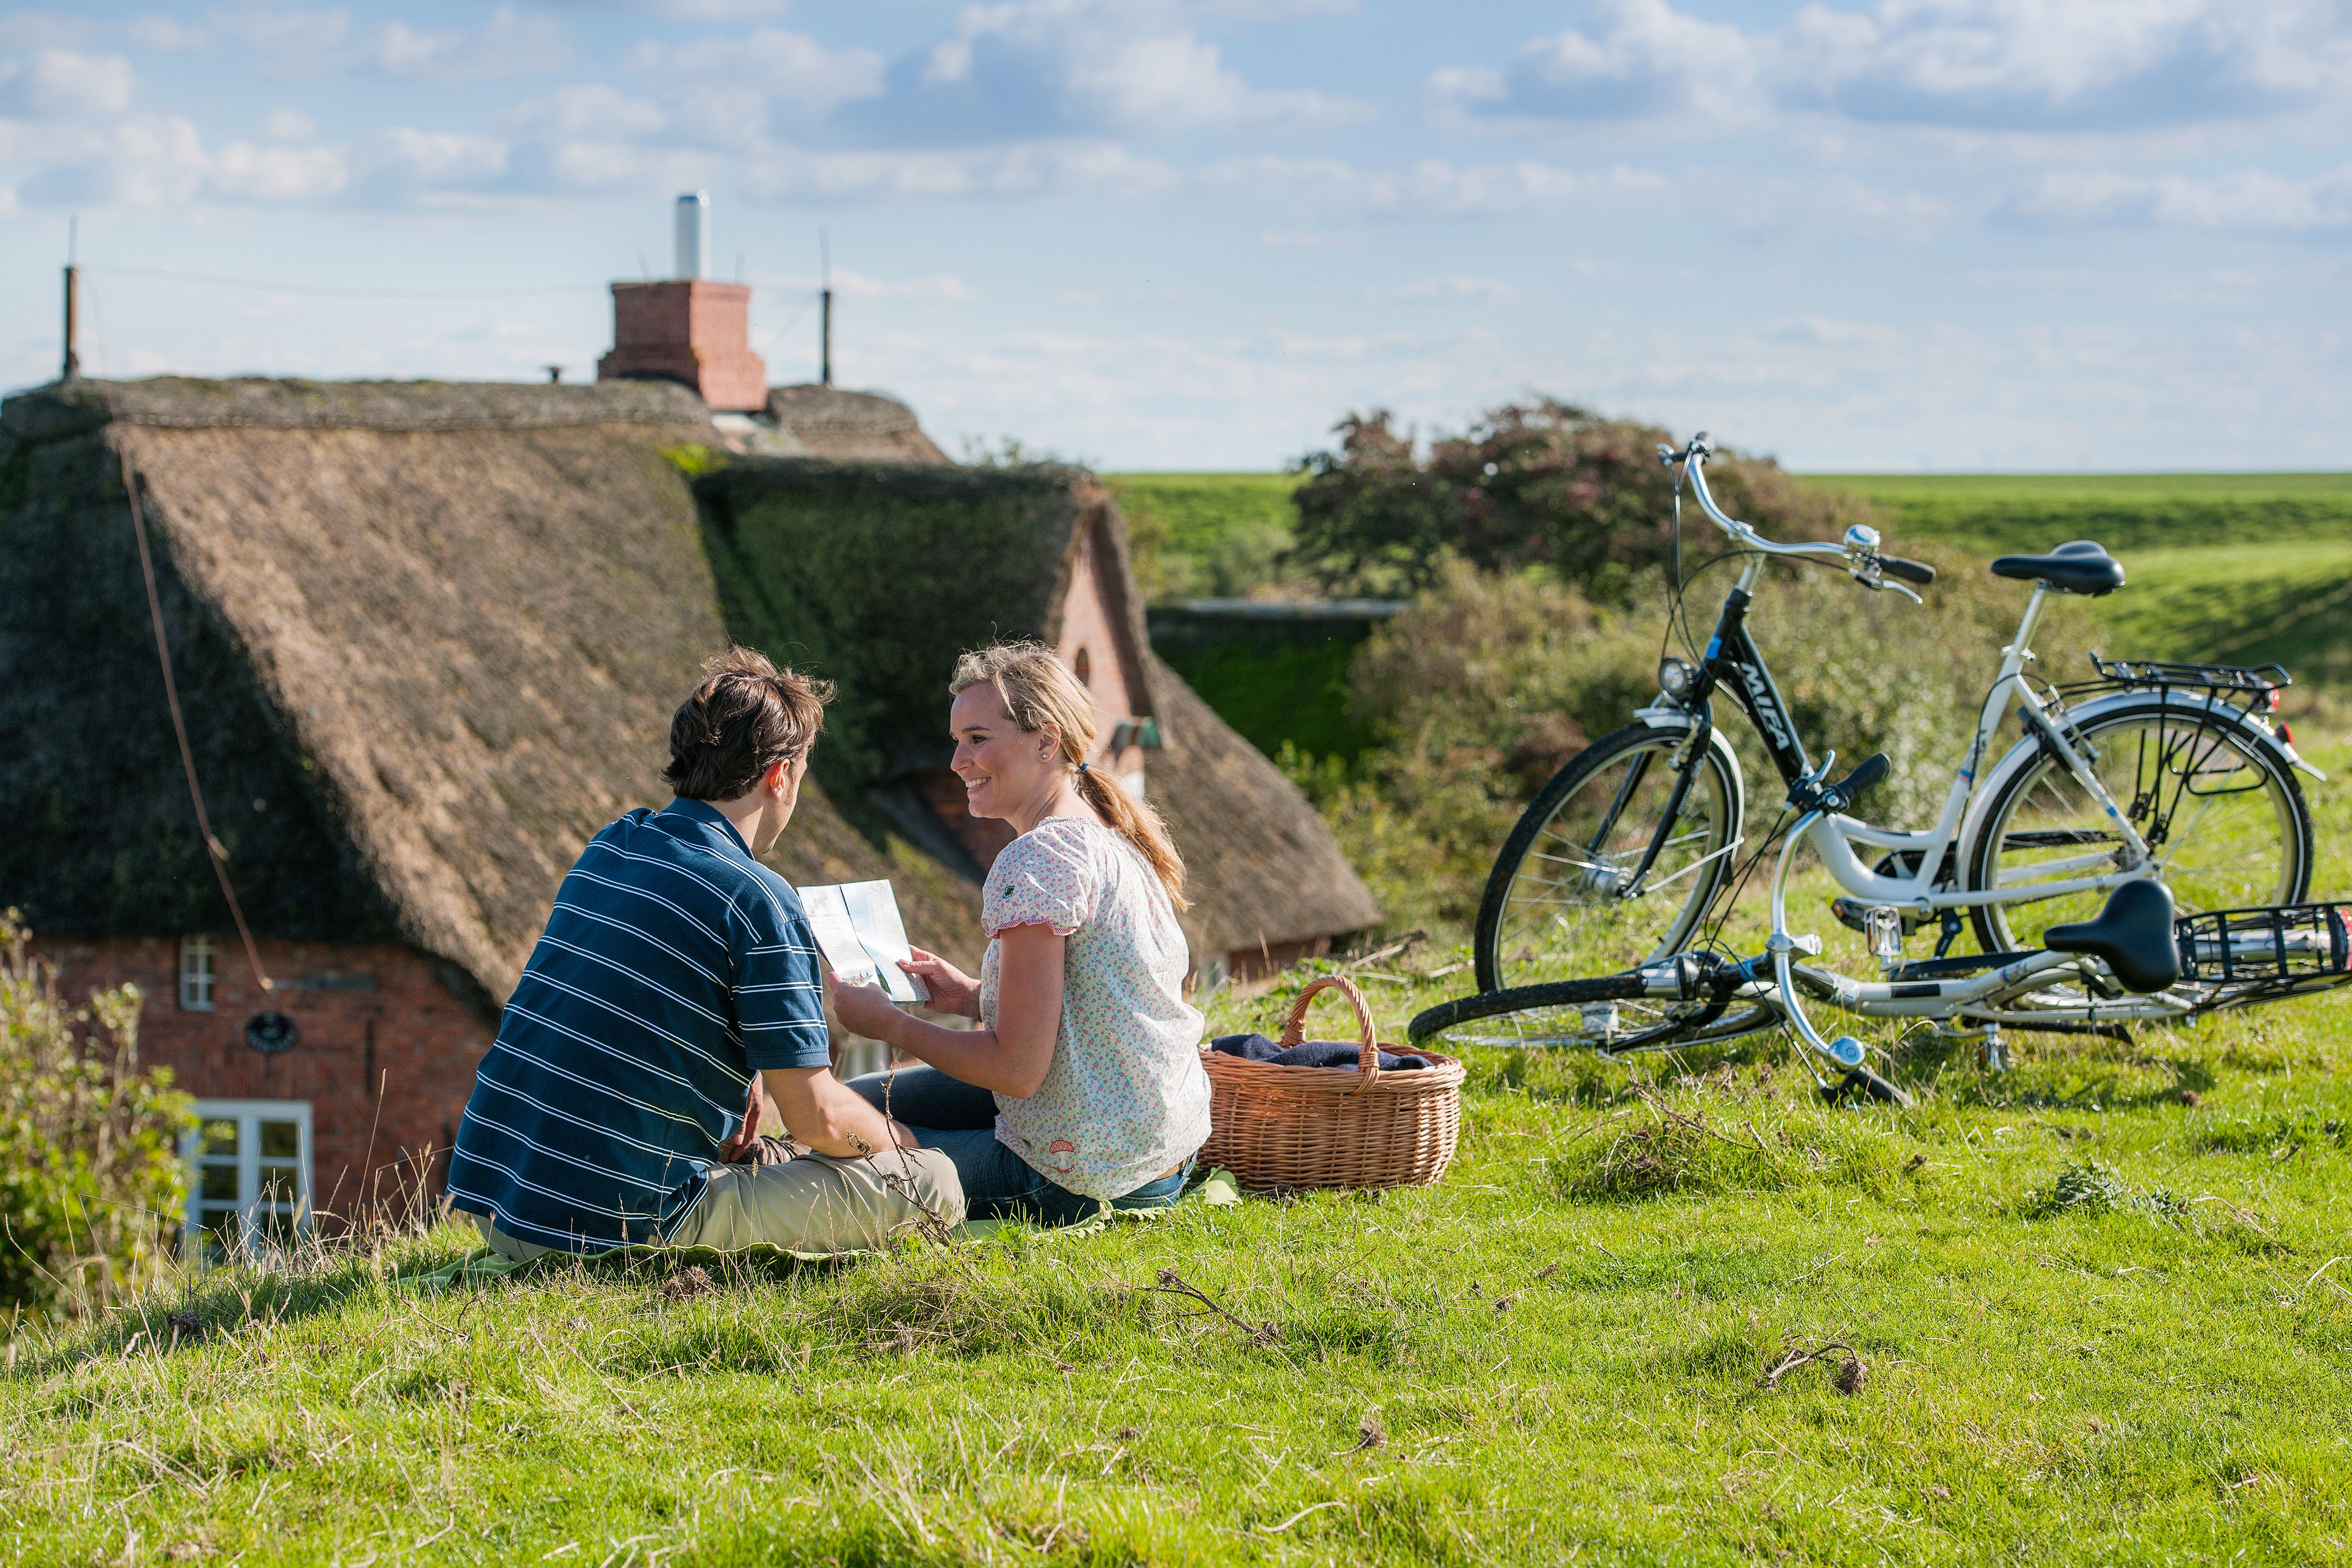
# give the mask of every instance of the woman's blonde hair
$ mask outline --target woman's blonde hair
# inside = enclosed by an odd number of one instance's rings
[[[950,685],[951,697],[981,684],[991,684],[1017,728],[1034,735],[1051,726],[1058,732],[1062,763],[1077,773],[1076,784],[1083,799],[1136,848],[1157,875],[1178,909],[1190,907],[1183,893],[1184,866],[1158,811],[1131,795],[1103,770],[1086,765],[1098,732],[1095,704],[1087,690],[1055,652],[1038,642],[1013,641],[965,653],[959,660]]]

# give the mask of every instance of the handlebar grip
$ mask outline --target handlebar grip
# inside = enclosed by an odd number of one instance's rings
[[[1885,574],[1921,585],[1927,585],[1936,581],[1937,574],[1937,568],[1927,563],[1895,556],[1882,555],[1877,558],[1880,568]]]
[[[1874,752],[1861,763],[1843,779],[1824,793],[1837,803],[1832,809],[1841,809],[1854,803],[1860,795],[1885,778],[1891,771],[1891,763],[1885,752]]]

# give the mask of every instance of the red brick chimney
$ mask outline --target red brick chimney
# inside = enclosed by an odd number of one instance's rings
[[[677,381],[696,390],[714,411],[754,411],[764,407],[768,395],[764,362],[750,349],[748,336],[750,286],[693,279],[649,283],[614,283],[615,346],[597,362],[599,380],[656,378]]]
[[[668,282],[614,283],[615,347],[598,361],[599,380],[658,378],[677,381],[696,390],[714,411],[753,411],[764,408],[768,395],[764,362],[750,350],[748,335],[749,285],[712,282],[702,278],[709,247],[709,203],[706,193],[693,192],[677,198],[677,277]]]

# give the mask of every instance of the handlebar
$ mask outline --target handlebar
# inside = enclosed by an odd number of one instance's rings
[[[1874,590],[1890,585],[1882,581],[1882,574],[1925,586],[1936,580],[1936,569],[1927,563],[1878,553],[1879,534],[1864,523],[1850,527],[1843,543],[1781,543],[1766,539],[1750,525],[1727,515],[1714,500],[1705,477],[1705,465],[1716,451],[1705,432],[1699,432],[1679,451],[1662,442],[1655,450],[1663,466],[1679,465],[1703,510],[1742,549],[1771,556],[1845,561],[1856,579]],[[1916,601],[1919,596],[1899,586],[1895,590]]]

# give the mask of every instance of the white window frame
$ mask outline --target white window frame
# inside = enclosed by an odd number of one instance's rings
[[[207,1012],[215,1010],[215,991],[216,981],[216,947],[210,934],[193,934],[181,937],[179,950],[178,998],[181,1010]]]
[[[188,1183],[182,1241],[182,1258],[194,1268],[210,1266],[204,1241],[206,1215],[232,1205],[202,1196],[202,1179],[207,1164],[226,1168],[233,1158],[237,1175],[237,1195],[232,1206],[244,1221],[240,1233],[249,1239],[258,1234],[253,1222],[262,1214],[260,1128],[262,1121],[293,1121],[298,1130],[294,1201],[268,1205],[277,1216],[289,1220],[293,1235],[305,1237],[312,1226],[313,1161],[313,1121],[311,1102],[294,1100],[212,1100],[195,1101],[196,1126],[182,1141],[181,1154],[187,1170]],[[204,1122],[232,1119],[238,1123],[237,1152],[234,1157],[204,1156],[201,1146]],[[271,1157],[268,1164],[275,1169],[287,1164],[283,1157]]]

